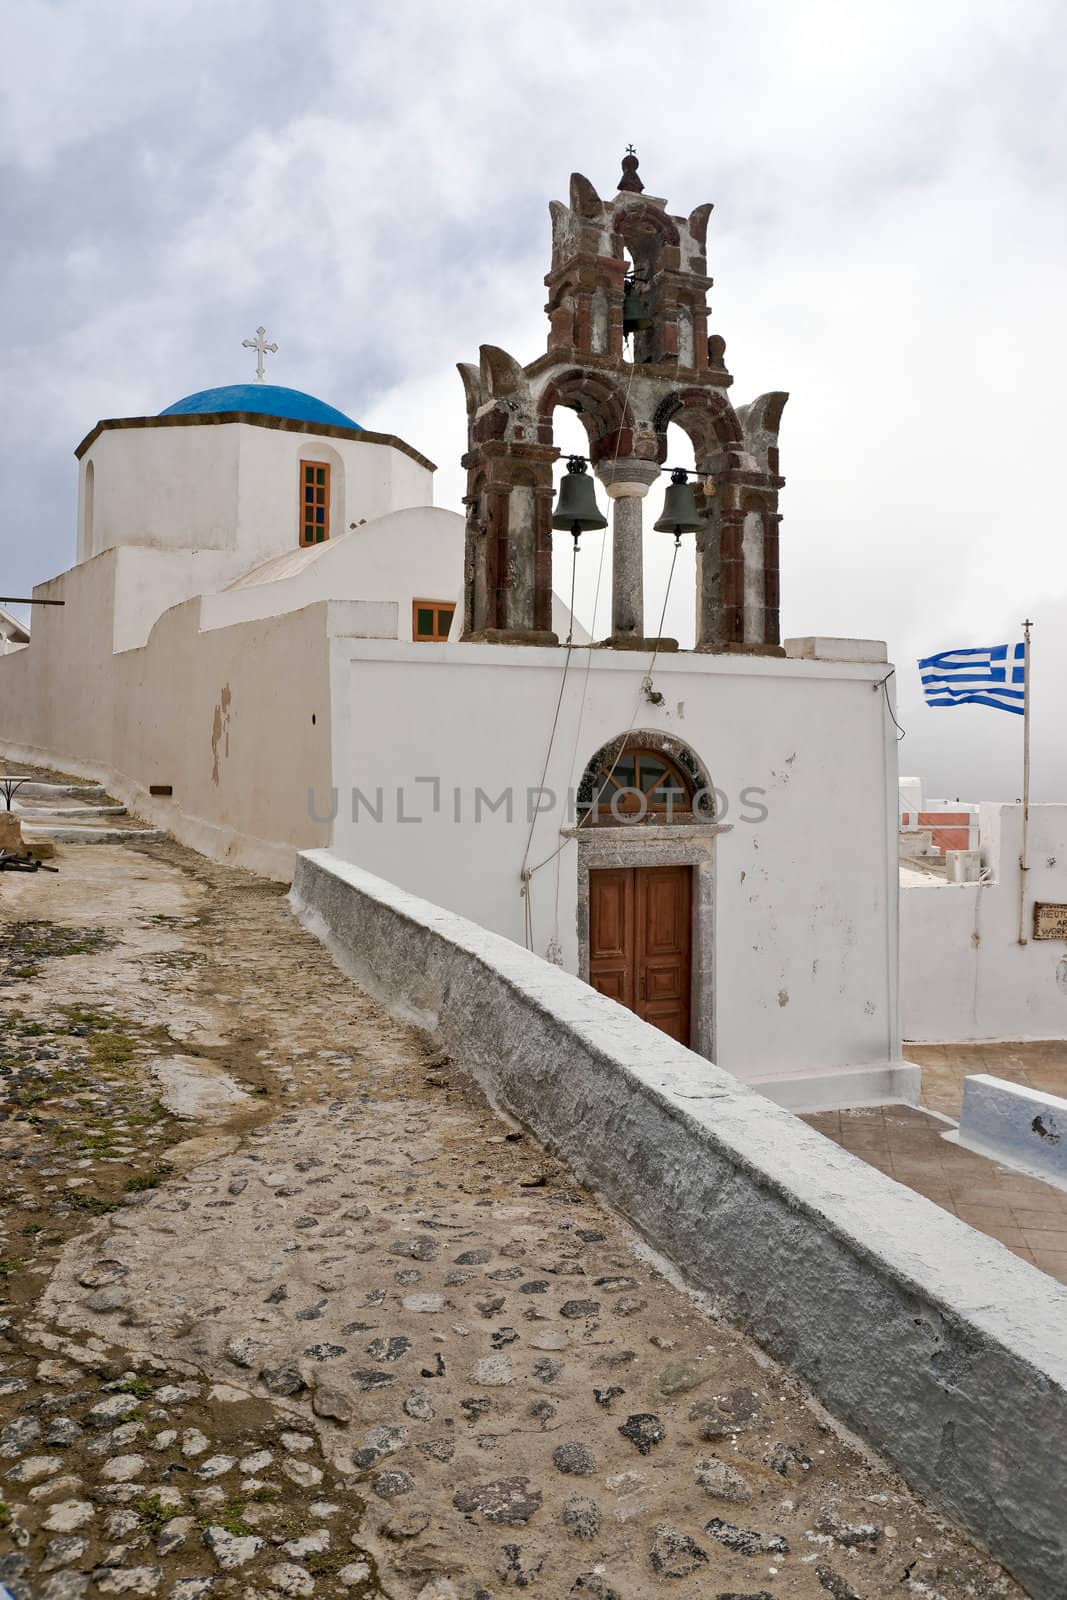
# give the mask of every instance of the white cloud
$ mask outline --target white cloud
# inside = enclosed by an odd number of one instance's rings
[[[739,402],[772,387],[791,391],[782,429],[784,628],[887,638],[901,665],[904,763],[947,792],[1014,789],[1014,719],[974,711],[943,719],[917,704],[912,658],[945,645],[1006,637],[1027,610],[1038,617],[1048,691],[1067,666],[1051,617],[1067,617],[1067,587],[1055,495],[1062,340],[1064,89],[1057,76],[1065,22],[1049,0],[943,0],[870,9],[839,0],[679,3],[658,12],[625,0],[610,9],[551,0],[534,7],[310,0],[297,13],[278,0],[228,7],[197,0],[146,8],[115,0],[9,7],[3,20],[6,103],[0,141],[21,232],[1,269],[7,391],[18,395],[1,441],[8,488],[6,569],[26,585],[66,565],[72,548],[73,446],[99,416],[158,409],[186,391],[242,376],[241,340],[262,320],[280,345],[275,378],[320,393],[371,426],[399,433],[439,462],[438,503],[459,503],[465,418],[455,365],[489,341],[528,361],[544,347],[549,198],[564,198],[574,166],[610,193],[626,141],[638,144],[645,183],[682,213],[710,198],[714,326],[725,334]],[[1036,773],[1050,795],[1067,791],[1067,757],[1048,695],[1035,731]],[[684,636],[692,607],[691,555],[684,557],[667,621]],[[658,614],[670,551],[650,539],[647,618]],[[587,610],[597,567],[592,545],[578,587]]]

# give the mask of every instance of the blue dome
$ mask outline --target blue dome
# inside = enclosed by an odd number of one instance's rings
[[[243,412],[292,420],[323,424],[361,431],[359,424],[343,413],[308,394],[289,388],[252,382],[211,389],[189,395],[166,408],[160,415],[206,415],[233,412]]]

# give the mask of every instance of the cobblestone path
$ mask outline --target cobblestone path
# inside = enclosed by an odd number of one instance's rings
[[[98,1596],[498,1600],[515,1588],[549,1600],[883,1600],[1023,1600],[1018,1586],[838,1432],[790,1379],[647,1259],[624,1228],[519,1130],[493,1114],[462,1071],[356,991],[292,919],[281,889],[169,845],[64,848],[59,877],[0,878],[0,1181],[3,1233],[0,1249],[0,1577],[17,1600],[78,1600]]]

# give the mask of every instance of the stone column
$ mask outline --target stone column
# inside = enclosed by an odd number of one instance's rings
[[[507,583],[504,595],[504,628],[514,631],[528,631],[534,628],[535,576],[536,572],[536,502],[533,486],[518,483],[511,488],[508,516]]]
[[[744,569],[743,536],[744,511],[732,508],[722,510],[720,525],[720,552],[721,644],[739,645],[744,642]]]
[[[779,527],[782,519],[780,514],[768,511],[764,516],[764,644],[776,647],[780,645],[780,624],[779,617],[780,595],[779,560]]]
[[[635,487],[621,484],[609,488],[612,505],[612,637],[643,637],[643,578],[642,499],[648,488],[643,486],[635,493],[622,493]]]
[[[643,639],[644,635],[643,586],[642,501],[660,474],[658,464],[631,458],[626,460],[599,463],[595,469],[613,504],[612,531],[612,570],[613,576],[612,639],[620,641]]]
[[[714,651],[718,649],[722,641],[720,534],[718,507],[712,501],[712,514],[704,530],[696,534],[696,650]]]

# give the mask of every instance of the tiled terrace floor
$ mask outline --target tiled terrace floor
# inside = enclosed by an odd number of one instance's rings
[[[923,1103],[957,1121],[962,1100],[964,1076],[984,1073],[1067,1098],[1067,1040],[1048,1041],[996,1042],[939,1045],[923,1044],[906,1045],[904,1053],[907,1058],[923,1068]]]
[[[947,1124],[923,1109],[895,1105],[811,1114],[803,1120],[872,1165],[966,1221],[1060,1281],[1067,1284],[1067,1193],[944,1140]],[[907,1047],[907,1057],[923,1066],[923,1100],[932,1109],[955,1120],[958,1116],[964,1075],[985,1072],[1067,1096],[1067,1042],[1009,1044]]]

